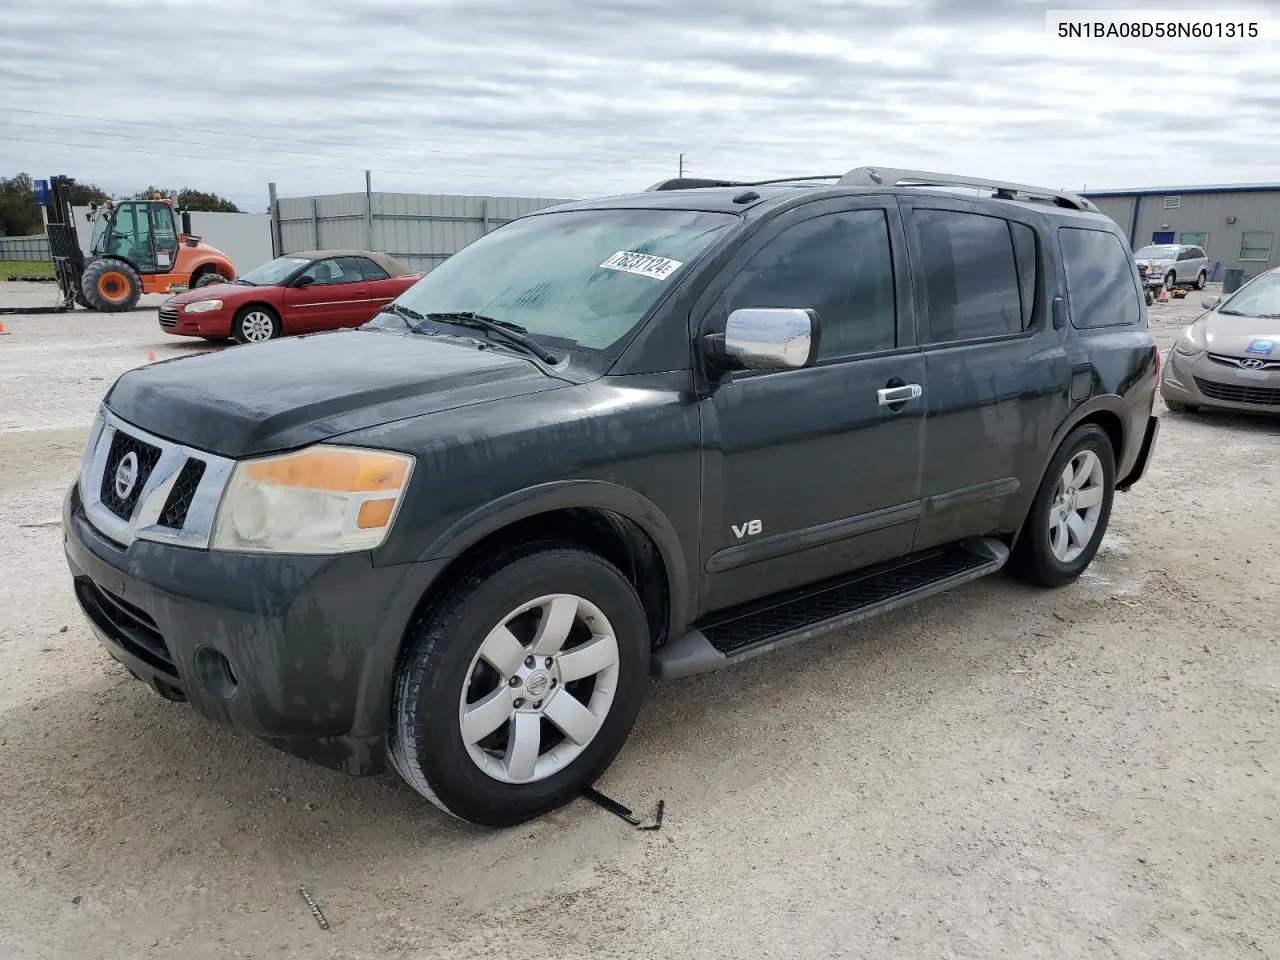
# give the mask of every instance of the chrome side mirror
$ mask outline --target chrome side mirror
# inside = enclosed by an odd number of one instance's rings
[[[1222,296],[1211,296],[1202,298],[1202,306],[1206,309],[1212,309],[1218,306],[1222,301]]]
[[[712,363],[722,368],[756,370],[774,370],[797,369],[811,365],[817,358],[820,343],[821,323],[817,312],[811,309],[769,308],[746,308],[733,311],[728,317],[723,335],[712,337]]]

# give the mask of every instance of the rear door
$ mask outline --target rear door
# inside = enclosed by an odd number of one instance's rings
[[[368,311],[369,289],[363,273],[353,257],[332,257],[318,260],[305,270],[286,292],[283,298],[286,330],[291,333],[306,333],[357,325],[365,320],[353,321]],[[312,279],[307,285],[297,285],[304,276]]]
[[[902,199],[916,281],[916,302],[926,371],[922,511],[915,547],[921,549],[971,536],[1005,531],[1022,485],[1038,483],[1040,467],[1053,431],[1067,412],[1071,370],[1061,331],[1054,328],[1047,290],[1056,288],[1056,274],[1033,215],[1022,216],[1011,204],[1008,214],[992,215],[991,208],[956,198]]]

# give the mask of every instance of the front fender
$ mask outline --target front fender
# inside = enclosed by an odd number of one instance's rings
[[[485,537],[519,521],[544,513],[571,508],[599,509],[615,513],[633,522],[651,538],[658,550],[666,570],[670,597],[670,623],[673,631],[686,624],[689,607],[689,578],[682,545],[673,524],[652,501],[632,489],[604,480],[565,480],[542,484],[505,495],[473,511],[454,523],[425,550],[420,559],[425,563],[456,557]]]

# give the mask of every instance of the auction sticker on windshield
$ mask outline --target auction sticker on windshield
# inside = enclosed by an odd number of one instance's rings
[[[1269,339],[1255,339],[1251,341],[1246,349],[1246,353],[1267,356],[1271,355],[1275,349],[1277,341]]]
[[[657,256],[625,251],[619,251],[600,264],[601,268],[621,271],[649,277],[658,280],[664,280],[682,266],[683,262]]]

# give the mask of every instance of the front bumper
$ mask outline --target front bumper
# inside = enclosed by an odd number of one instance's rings
[[[378,773],[385,766],[385,735],[390,723],[390,690],[397,652],[418,593],[401,589],[413,565],[377,567],[367,553],[331,557],[230,554],[137,539],[126,548],[105,537],[88,521],[75,484],[65,497],[63,515],[64,546],[77,598],[95,634],[114,658],[164,697],[186,702],[205,719],[252,734],[293,755],[354,774]]]
[[[232,316],[224,310],[200,314],[188,314],[182,307],[165,304],[160,307],[158,319],[161,330],[165,333],[173,335],[223,339],[231,337]]]
[[[1228,361],[1215,360],[1207,352],[1194,357],[1185,356],[1170,348],[1160,385],[1161,395],[1165,400],[1188,405],[1230,410],[1247,413],[1280,414],[1280,369],[1264,370],[1250,370],[1235,366]]]

